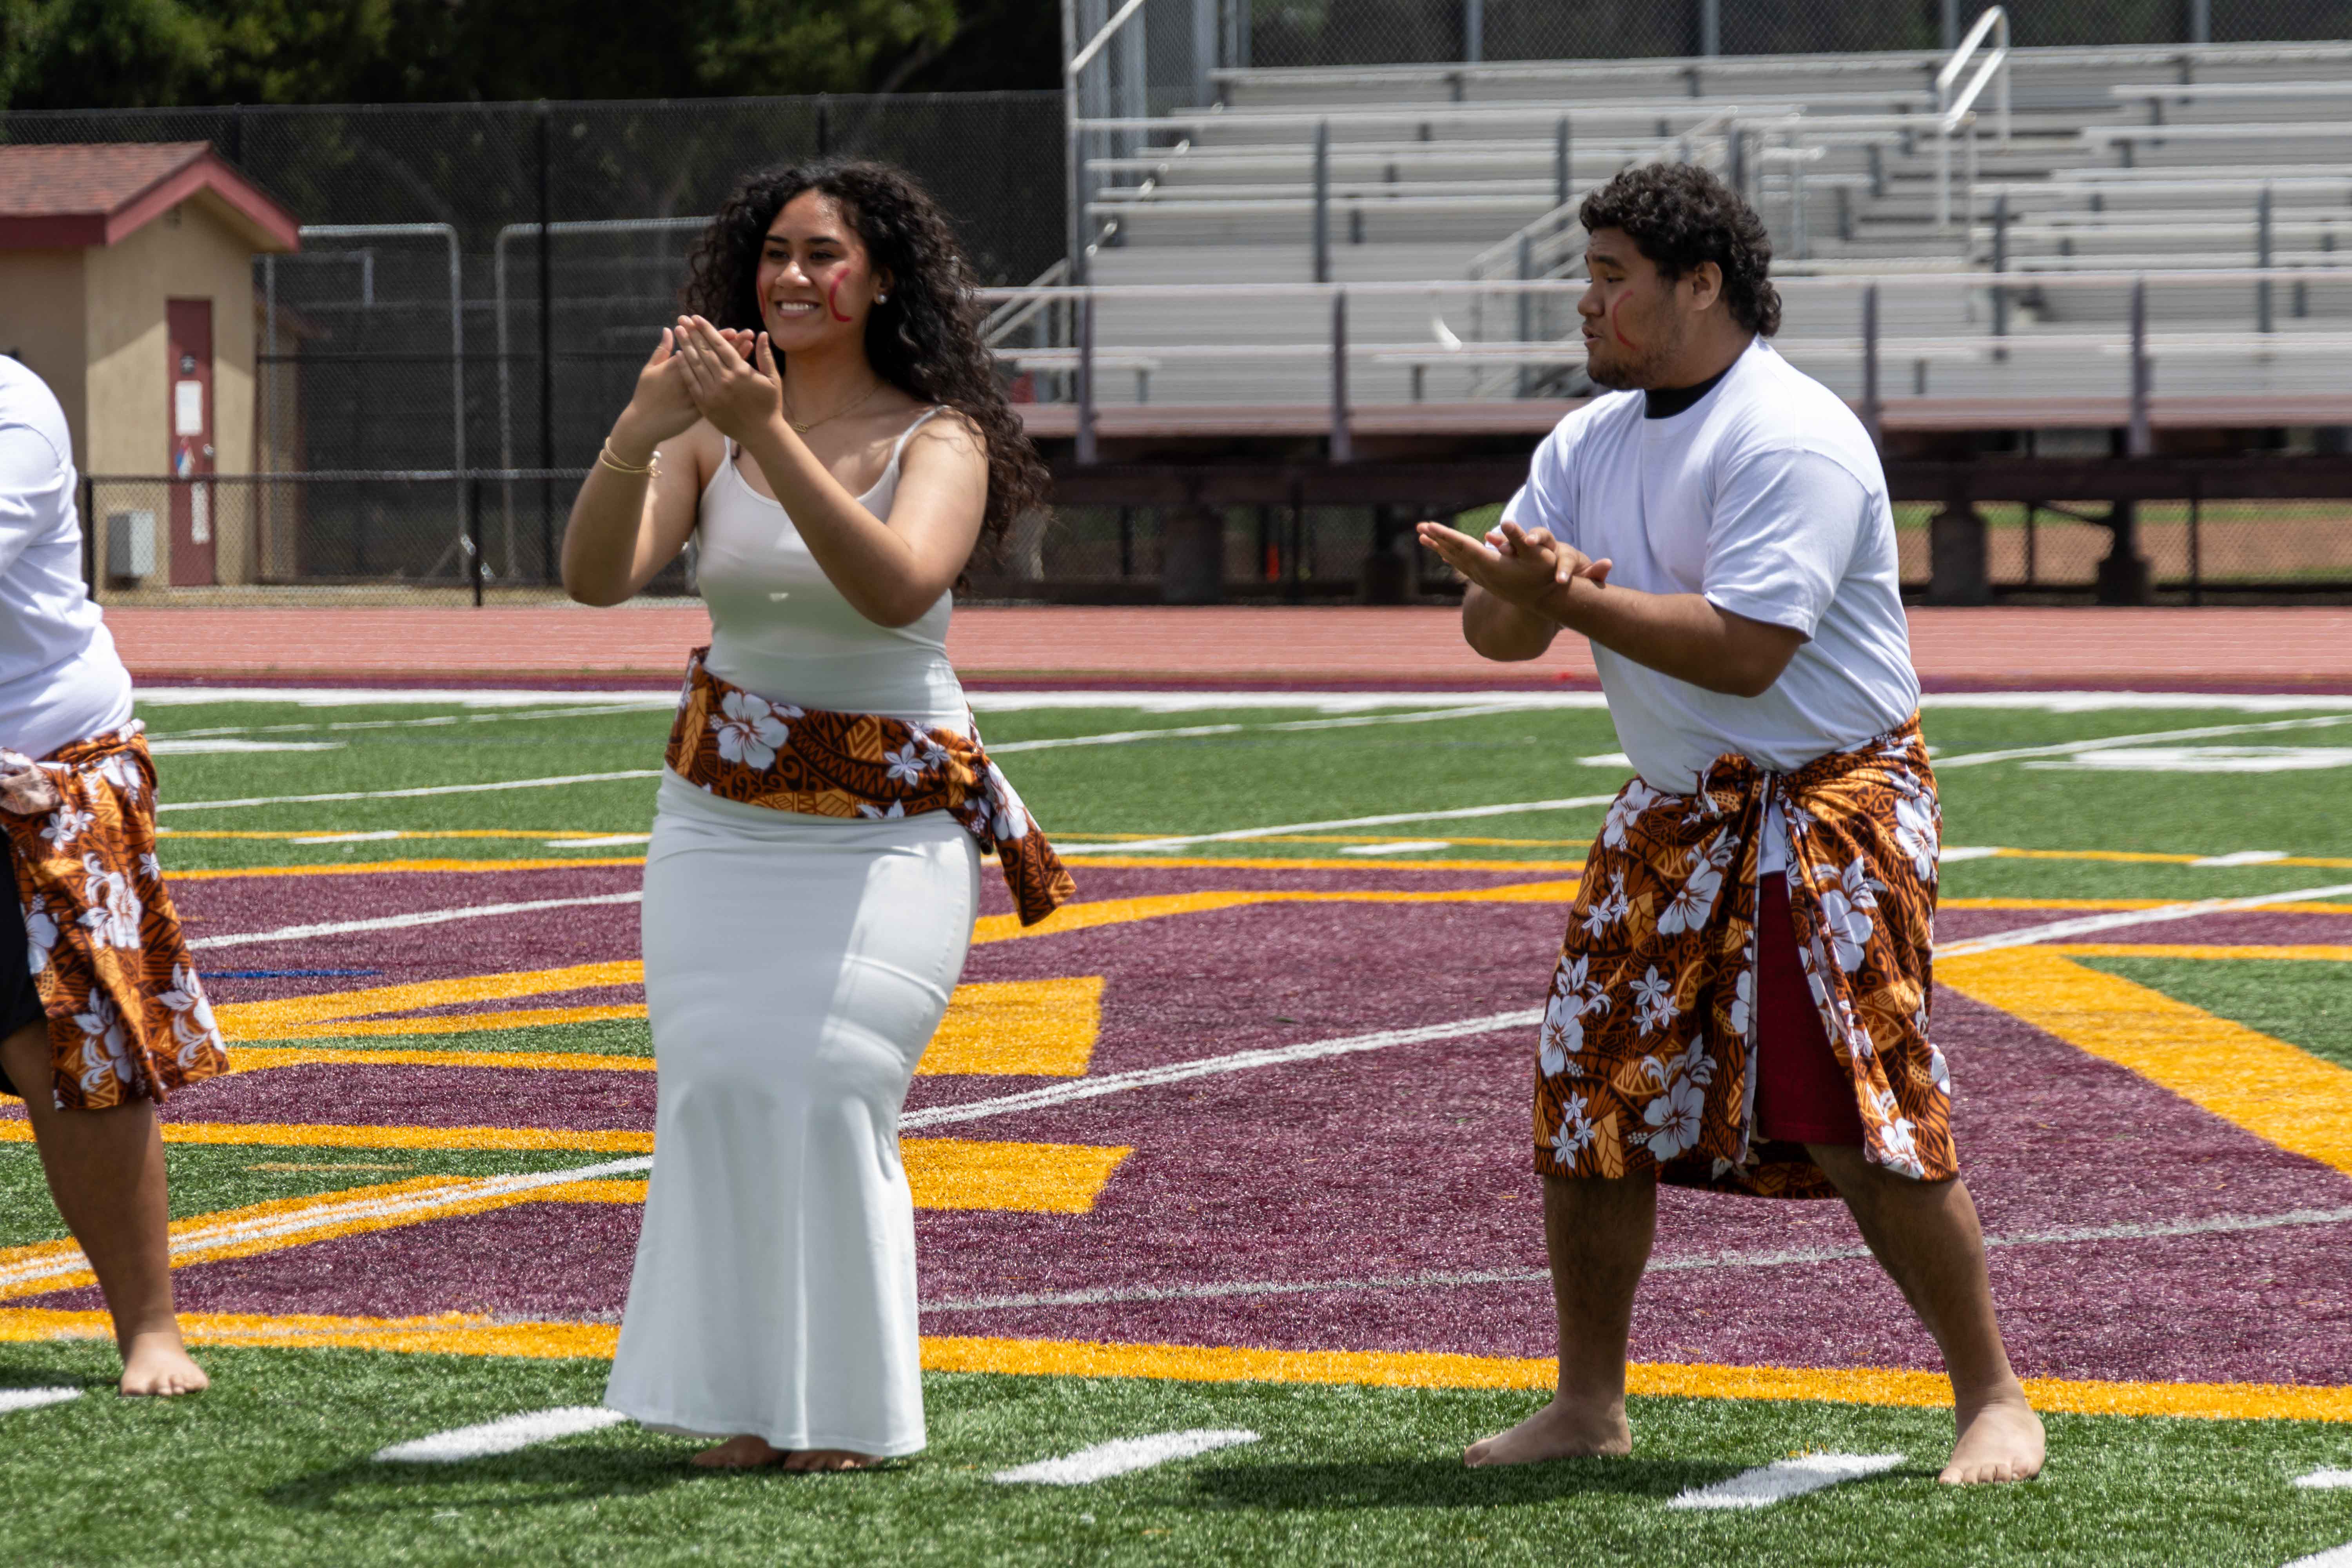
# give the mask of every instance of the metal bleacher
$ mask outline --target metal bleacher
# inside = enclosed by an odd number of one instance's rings
[[[1072,118],[1076,257],[1027,289],[1002,290],[992,326],[1002,353],[1037,378],[1041,399],[1085,404],[1079,422],[1225,408],[1261,423],[1331,421],[1337,440],[1397,413],[1538,428],[1584,387],[1574,310],[1582,263],[1574,203],[1622,167],[1682,157],[1714,166],[1743,189],[1771,227],[1785,308],[1781,352],[1891,426],[2134,426],[2137,437],[2196,404],[2209,422],[2352,425],[2352,395],[2337,368],[2351,341],[2352,43],[2010,49],[1997,7],[1956,51],[1205,71],[1208,101]]]

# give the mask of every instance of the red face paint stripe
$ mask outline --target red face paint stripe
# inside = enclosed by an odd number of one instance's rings
[[[1612,333],[1622,346],[1631,349],[1635,347],[1623,331],[1618,317],[1628,296],[1621,294],[1612,306],[1609,312],[1609,319]]]
[[[835,321],[849,322],[853,318],[838,310],[837,294],[846,274],[837,275],[828,289],[826,298],[829,310]]]

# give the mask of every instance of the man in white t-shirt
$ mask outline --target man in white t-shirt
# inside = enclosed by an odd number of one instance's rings
[[[1771,350],[1780,313],[1764,226],[1738,195],[1705,170],[1676,164],[1627,171],[1582,204],[1590,286],[1580,300],[1591,379],[1610,389],[1561,421],[1485,542],[1424,521],[1421,539],[1465,575],[1465,637],[1490,659],[1535,659],[1563,628],[1589,637],[1620,739],[1635,769],[1590,852],[1549,997],[1538,1049],[1535,1133],[1558,1314],[1559,1386],[1547,1408],[1467,1451],[1473,1466],[1630,1451],[1623,1397],[1632,1303],[1653,1241],[1658,1181],[1776,1198],[1839,1197],[1941,1349],[1955,1388],[1957,1443],[1941,1479],[1956,1484],[2026,1479],[2042,1468],[2044,1435],[2006,1357],[1990,1295],[1981,1234],[1950,1140],[1949,1069],[1928,1033],[1939,814],[1916,710],[1887,490],[1872,441],[1843,402]]]
[[[16,360],[0,354],[0,818],[16,895],[10,914],[0,914],[0,1092],[21,1097],[58,1211],[89,1259],[114,1321],[125,1394],[174,1395],[205,1388],[208,1380],[184,1350],[173,1304],[164,1160],[155,1108],[173,1089],[226,1069],[226,1052],[161,876],[155,851],[152,764],[132,713],[131,680],[81,579],[82,540],[75,500],[77,479],[64,413],[45,383]]]

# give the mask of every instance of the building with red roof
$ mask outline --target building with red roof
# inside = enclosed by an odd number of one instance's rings
[[[252,258],[298,249],[299,222],[293,214],[203,142],[0,145],[0,347],[43,375],[64,405],[83,473],[169,476],[152,511],[153,580],[184,586],[251,580],[258,543],[247,487],[212,485],[209,476],[249,473],[256,468],[257,335]],[[97,559],[129,563],[126,551],[100,538]],[[110,521],[84,520],[102,534]],[[127,511],[124,530],[142,526]]]

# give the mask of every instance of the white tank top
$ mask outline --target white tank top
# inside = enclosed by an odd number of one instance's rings
[[[863,616],[827,578],[781,504],[752,489],[737,468],[735,445],[729,441],[725,460],[699,500],[698,579],[715,628],[706,667],[716,676],[763,696],[811,708],[890,716],[963,731],[968,721],[964,695],[945,651],[953,595],[945,593],[919,619],[903,627],[885,627]],[[941,408],[921,414],[898,438],[880,479],[858,500],[876,517],[887,520],[908,440]]]

